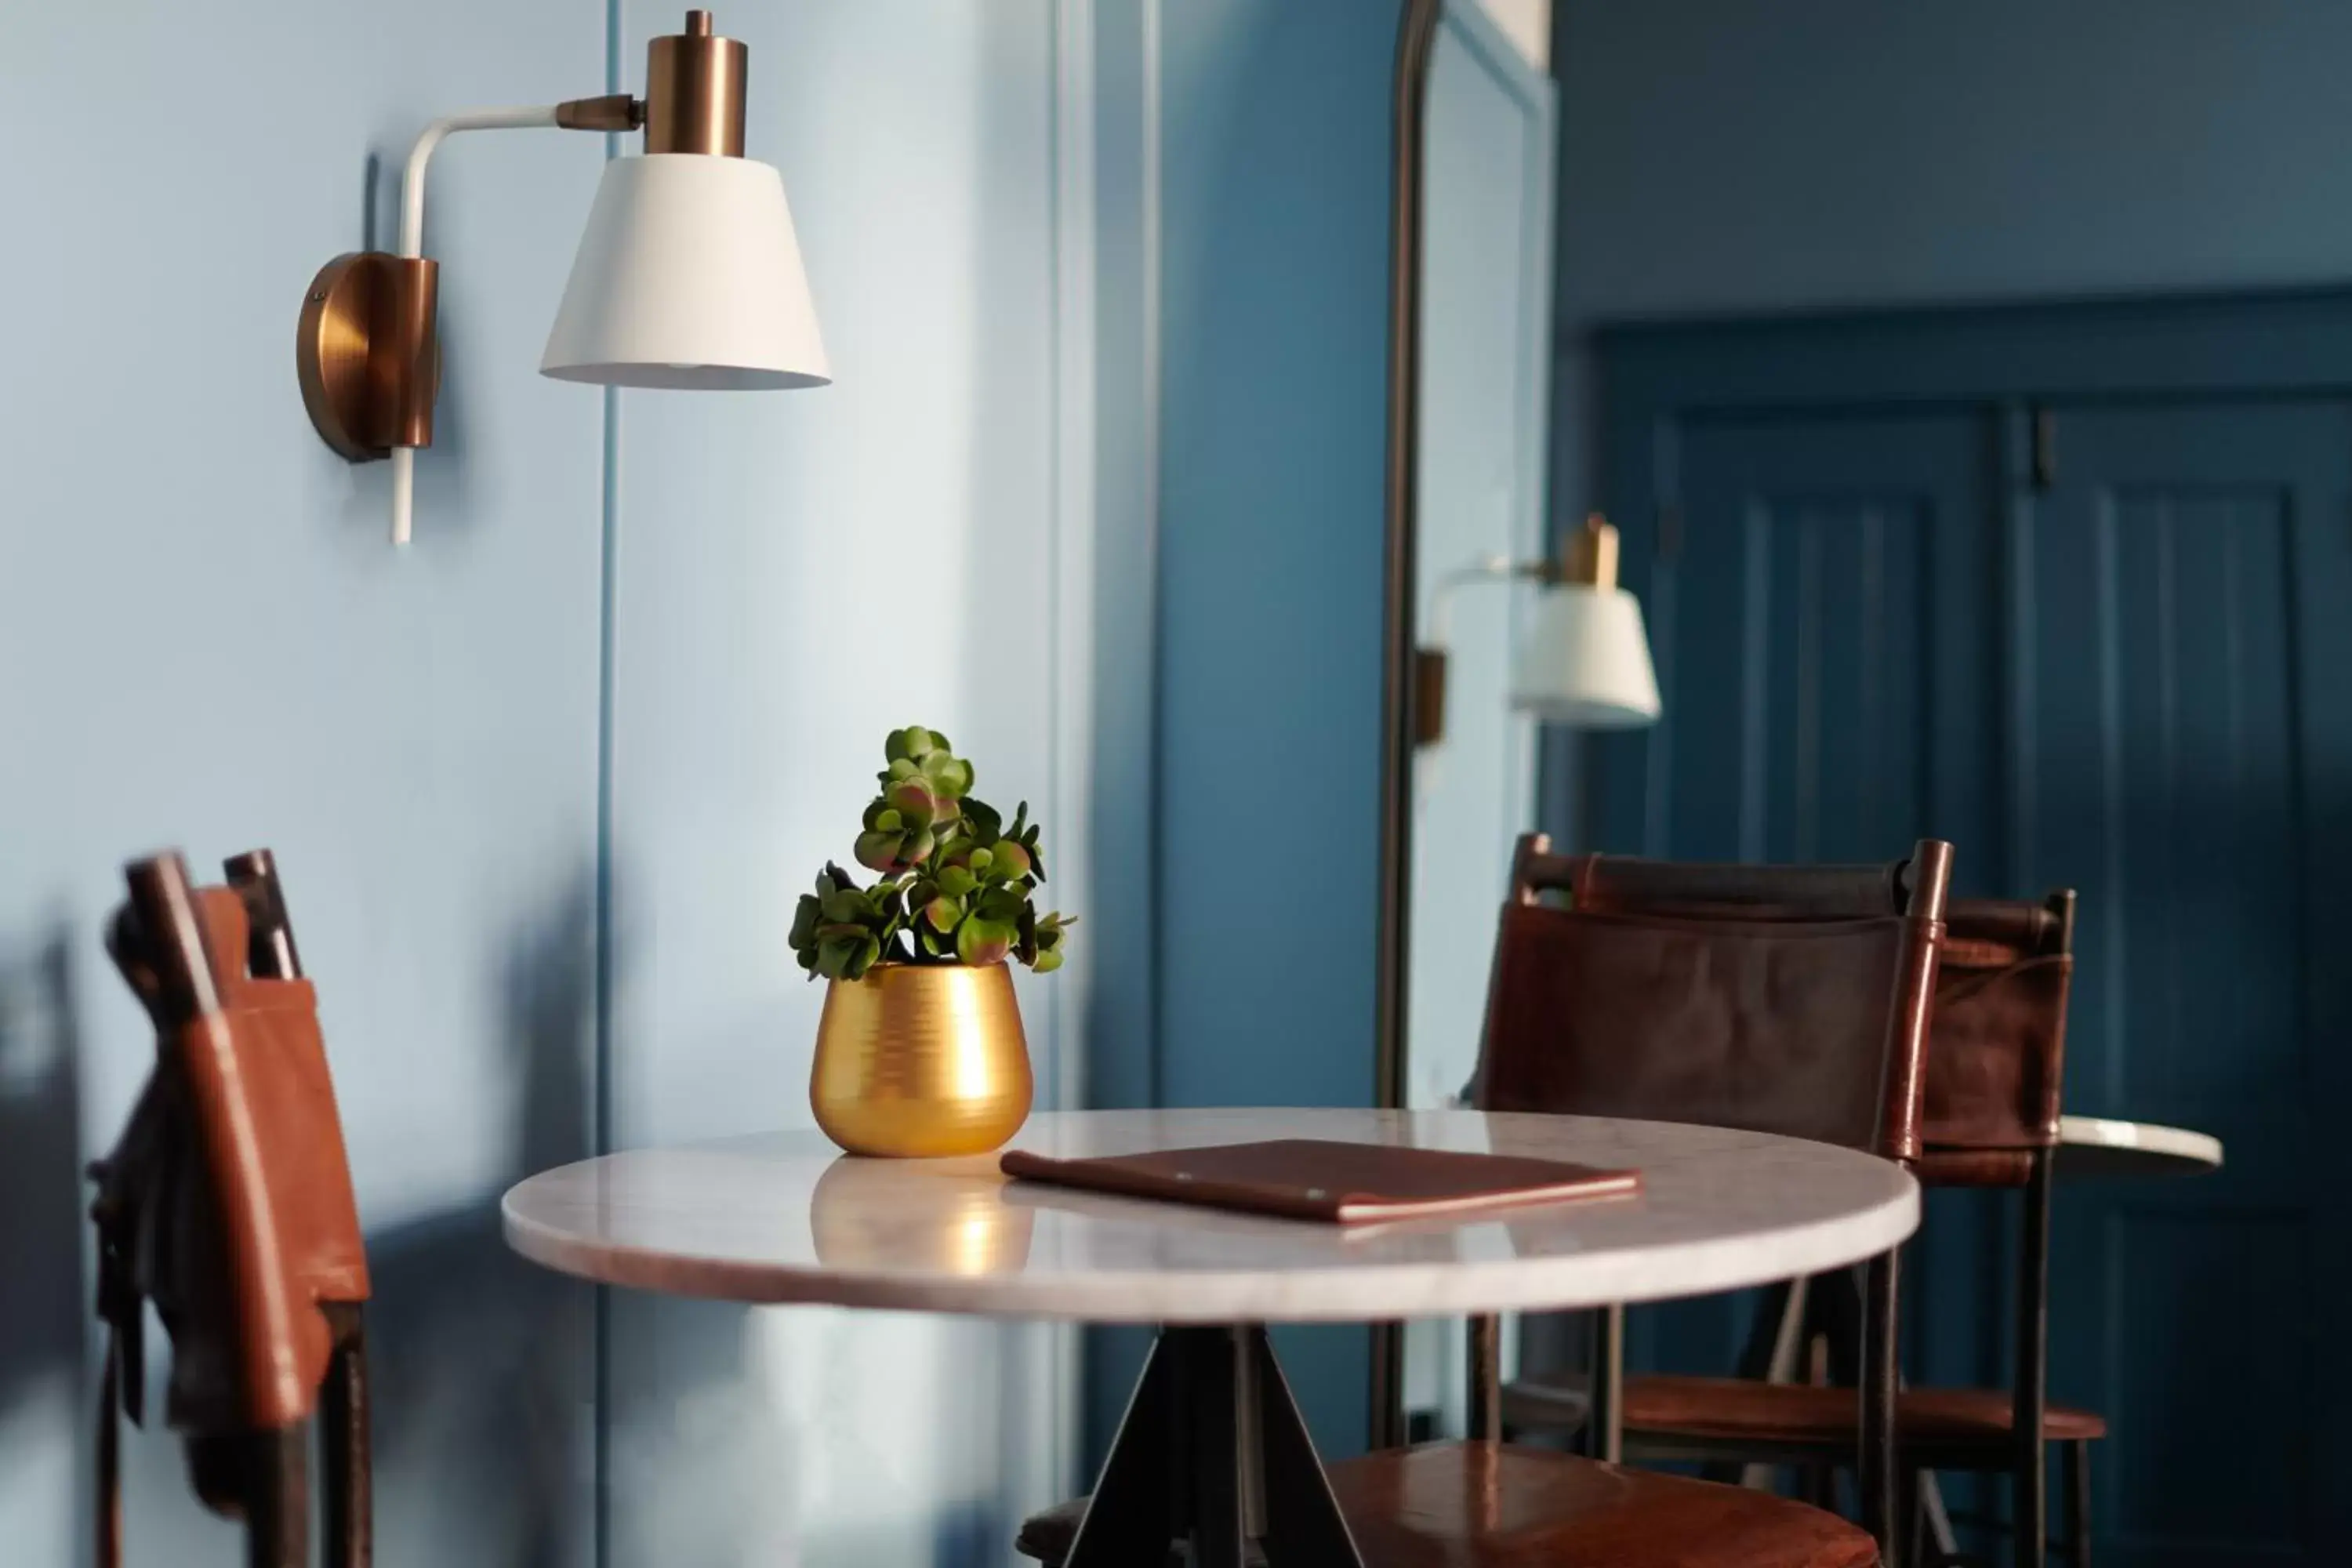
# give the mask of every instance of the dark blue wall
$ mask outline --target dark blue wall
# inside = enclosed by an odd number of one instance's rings
[[[1156,560],[1154,627],[1155,801],[1153,854],[1155,930],[1136,958],[1153,971],[1148,1031],[1097,1037],[1090,1064],[1096,1103],[1370,1105],[1372,1092],[1381,686],[1390,78],[1397,10],[1389,0],[1186,0],[1106,13],[1101,46],[1139,61],[1135,78],[1156,94],[1157,204],[1135,224],[1157,231],[1156,310],[1108,291],[1101,319],[1115,347],[1143,331],[1156,336],[1156,483],[1148,526]],[[1285,1363],[1320,1440],[1336,1454],[1362,1446],[1368,1401],[1362,1330],[1284,1335]],[[1100,1336],[1089,1363],[1091,1431],[1097,1447],[1125,1399],[1137,1337]],[[1130,156],[1117,137],[1104,139],[1107,157]],[[1107,85],[1128,68],[1107,59]]]
[[[1572,515],[1585,505],[1583,336],[1594,321],[1686,314],[2334,282],[2352,274],[2352,101],[2339,79],[2352,51],[2352,7],[2256,0],[2224,5],[2188,0],[1984,0],[1967,5],[1893,5],[1864,0],[1759,5],[1746,0],[1558,0],[1553,57],[1561,83],[1557,330],[1563,351],[1554,386],[1555,510]]]

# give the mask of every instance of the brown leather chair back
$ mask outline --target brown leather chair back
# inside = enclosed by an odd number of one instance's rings
[[[370,1294],[365,1256],[311,983],[301,976],[273,864],[265,850],[228,863],[233,887],[194,889],[177,853],[133,863],[126,871],[131,897],[110,928],[110,949],[157,1026],[157,1062],[117,1149],[93,1168],[100,1258],[100,1312],[113,1329],[101,1439],[100,1562],[117,1562],[121,1549],[111,1436],[116,1388],[134,1422],[142,1417],[141,1303],[152,1300],[174,1344],[167,1416],[188,1439],[191,1474],[201,1498],[269,1542],[254,1561],[299,1563],[307,1553],[307,1485],[299,1443],[326,1388],[336,1396],[331,1426],[330,1561],[357,1564],[366,1560],[364,1404],[349,1407],[359,1380],[357,1305]]]
[[[2031,1178],[2031,1152],[2058,1144],[2066,1013],[2074,963],[2071,949],[2075,894],[2060,889],[2038,904],[2021,900],[1956,900],[1951,904],[1934,1002],[1925,1106],[1923,1181],[1943,1184],[2021,1186]]]
[[[1918,1153],[1927,1023],[1948,887],[1951,846],[1922,839],[1906,862],[1869,867],[1697,866],[1601,856],[1554,857],[1542,835],[1521,839],[1494,963],[1477,1099],[1486,1109],[1612,1115],[1699,1123],[1811,1138],[1909,1160]],[[1552,891],[1568,894],[1568,909],[1541,901]]]

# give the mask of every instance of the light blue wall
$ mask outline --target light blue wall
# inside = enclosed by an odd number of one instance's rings
[[[595,1518],[591,1297],[507,1255],[493,1205],[514,1177],[585,1151],[595,1062],[601,538],[607,450],[600,395],[537,376],[537,353],[600,167],[597,140],[545,133],[461,138],[436,161],[429,249],[441,257],[446,378],[437,446],[421,459],[415,547],[384,545],[383,468],[349,469],[310,434],[288,352],[303,285],[337,251],[384,241],[402,151],[429,113],[601,91],[609,66],[604,6],[239,1],[232,6],[13,5],[0,13],[0,126],[23,153],[1,179],[0,290],[16,301],[0,363],[0,1561],[80,1562],[91,1368],[79,1169],[119,1128],[152,1046],[96,940],[127,856],[177,842],[205,864],[260,841],[278,847],[326,1021],[379,1294],[379,1562],[394,1565],[586,1563]],[[1027,796],[1070,836],[1055,881],[1082,908],[1088,783],[1088,512],[1066,456],[1091,437],[1069,413],[1067,310],[1087,212],[1066,199],[1060,37],[1080,3],[766,1],[719,14],[754,49],[751,149],[785,170],[840,384],[772,399],[623,394],[615,429],[612,1090],[625,1142],[802,1123],[814,1004],[782,942],[791,896],[853,821],[882,728],[919,720],[948,727],[992,792]],[[900,1320],[656,1310],[631,1301],[613,1318],[611,1562],[997,1562],[1013,1510],[1059,1490],[1070,1356],[1055,1335]],[[158,1433],[130,1446],[132,1563],[230,1563],[237,1537],[187,1502],[174,1445]],[[1049,1092],[1078,1057],[1084,948],[1026,1006]],[[673,11],[630,4],[617,29],[625,81]]]
[[[811,1124],[806,1085],[823,988],[800,973],[785,944],[795,900],[827,858],[845,860],[889,727],[938,725],[975,762],[979,793],[1008,810],[1024,798],[1045,826],[1050,893],[1090,917],[1085,867],[1087,604],[1062,570],[1090,526],[1086,500],[1058,486],[1060,279],[1057,212],[1056,6],[1048,0],[739,3],[720,19],[755,45],[748,148],[783,172],[837,382],[817,394],[723,399],[625,395],[619,419],[614,871],[616,897],[613,1063],[619,1143],[632,1146]],[[1064,1496],[1074,1469],[1060,1414],[1075,1405],[1074,1335],[1033,1327],[807,1309],[758,1310],[614,1296],[612,1560],[625,1568],[682,1563],[959,1563],[1004,1561],[1022,1514]],[[1077,1055],[1074,1010],[1094,967],[1081,923],[1070,968],[1022,987],[1043,1105],[1055,1103]],[[677,21],[667,5],[626,6],[627,59]]]
[[[345,468],[308,430],[287,351],[301,286],[329,255],[383,239],[400,152],[428,113],[597,90],[610,67],[602,7],[239,2],[232,7],[12,6],[0,20],[0,121],[23,149],[1,193],[27,226],[0,255],[13,312],[0,404],[0,1530],[28,1562],[78,1558],[89,1367],[78,1168],[121,1124],[150,1045],[94,942],[124,857],[178,842],[205,861],[264,840],[280,849],[328,1027],[382,1299],[381,1559],[388,1564],[584,1561],[596,1429],[588,1298],[507,1258],[491,1211],[508,1181],[586,1146],[595,1090],[599,868],[611,873],[610,1096],[624,1142],[797,1122],[814,993],[791,980],[781,913],[856,806],[877,725],[933,721],[1066,834],[1056,880],[1083,912],[1090,854],[1148,860],[1143,876],[1098,880],[1110,958],[1030,993],[1048,1084],[1114,1077],[1076,1021],[1138,1022],[1143,1073],[1171,1101],[1364,1102],[1370,1089],[1389,65],[1394,7],[1333,0],[1102,6],[1104,37],[1151,19],[1160,203],[1151,220],[1115,199],[1139,147],[1104,134],[1101,192],[1072,161],[1071,127],[1100,127],[1083,0],[751,3],[720,17],[755,47],[751,143],[785,169],[841,384],[806,396],[703,402],[624,394],[609,447],[597,395],[538,378],[535,354],[598,169],[595,142],[548,134],[465,138],[439,161],[429,247],[442,257],[446,387],[410,552],[383,545],[383,472]],[[771,1559],[797,1537],[808,1561],[994,1561],[1011,1515],[1065,1479],[1071,1358],[1055,1336],[951,1325],[627,1305],[612,1316],[609,1543],[615,1561]],[[228,1562],[235,1536],[186,1504],[167,1439],[132,1444],[133,1561]],[[1291,1370],[1336,1448],[1361,1438],[1360,1335],[1297,1343]],[[614,551],[610,862],[599,866],[600,562],[608,456]],[[630,3],[614,28],[625,82],[666,13]],[[911,577],[922,615],[888,656],[864,651]],[[1121,788],[1097,832],[1093,781]]]
[[[0,181],[0,289],[15,301],[0,358],[0,1558],[30,1565],[81,1561],[93,1334],[86,1323],[80,1163],[112,1140],[152,1058],[152,1037],[98,942],[126,858],[179,844],[203,867],[258,842],[279,850],[306,959],[322,982],[322,1004],[378,1292],[380,1513],[388,1565],[583,1562],[589,1378],[586,1296],[507,1257],[490,1207],[507,1182],[585,1145],[594,817],[600,422],[596,394],[540,379],[535,359],[599,165],[593,139],[514,135],[452,147],[436,186],[430,245],[454,259],[442,282],[448,384],[438,446],[421,467],[416,548],[386,548],[383,468],[351,469],[310,433],[292,375],[292,324],[312,270],[385,227],[394,181],[371,178],[431,113],[459,105],[551,100],[603,81],[602,16],[552,0],[368,5],[246,0],[236,5],[11,5],[0,11],[0,131],[19,152]],[[128,1445],[131,1562],[195,1565],[241,1561],[235,1534],[188,1502],[175,1444],[153,1430]]]

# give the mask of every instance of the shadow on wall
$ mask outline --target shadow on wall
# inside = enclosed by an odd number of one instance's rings
[[[80,1146],[79,1037],[72,1003],[72,932],[61,924],[22,952],[0,952],[0,1431],[22,1405],[58,1399],[79,1411],[90,1327],[83,1289],[83,1222],[86,1202]],[[90,1481],[79,1450],[72,1461],[77,1496],[86,1494]]]
[[[548,1568],[587,1562],[593,1548],[593,1289],[525,1262],[503,1243],[498,1194],[526,1173],[585,1157],[591,1151],[591,1059],[594,983],[594,881],[585,870],[511,941],[502,975],[504,1034],[509,1047],[514,1113],[512,1147],[499,1178],[476,1205],[372,1233],[368,1243],[374,1293],[368,1323],[377,1397],[375,1439],[379,1556],[387,1562]]]

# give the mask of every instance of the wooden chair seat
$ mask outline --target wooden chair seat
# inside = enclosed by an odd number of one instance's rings
[[[1678,1437],[1738,1445],[1852,1447],[1856,1439],[1859,1397],[1853,1389],[1694,1376],[1648,1375],[1625,1380],[1622,1426],[1628,1440],[1669,1445]],[[1908,1448],[2010,1447],[2013,1423],[2012,1395],[2006,1390],[1927,1387],[1903,1389],[1897,1395],[1896,1428],[1900,1444]],[[2044,1439],[2054,1442],[2095,1440],[2106,1435],[2105,1417],[2090,1410],[2053,1404],[2046,1406]]]
[[[1471,1441],[1377,1452],[1329,1467],[1331,1486],[1366,1563],[1377,1568],[1534,1568],[1538,1565],[1639,1563],[1642,1568],[1872,1568],[1879,1557],[1872,1536],[1835,1515],[1762,1492],[1604,1464],[1545,1450]],[[1086,1504],[1079,1499],[1029,1519],[1016,1541],[1021,1552],[1053,1564],[1064,1561]]]

